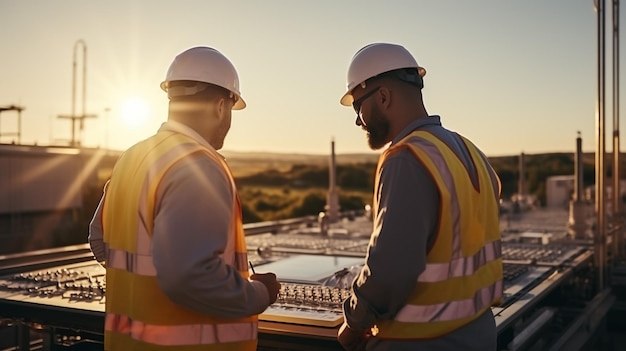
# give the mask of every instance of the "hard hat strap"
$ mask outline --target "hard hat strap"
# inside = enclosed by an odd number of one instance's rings
[[[198,93],[207,89],[208,85],[206,84],[196,84],[192,86],[172,86],[167,89],[168,96],[171,98],[174,97],[187,96],[194,95]]]
[[[173,86],[169,87],[167,91],[169,99],[170,98],[184,96],[189,96],[194,95],[200,92],[207,90],[210,85],[212,84],[198,83],[192,86],[181,86],[183,85]],[[229,93],[229,98],[233,100],[235,104],[239,99],[233,92],[227,89],[221,88],[225,91]]]
[[[397,78],[397,79],[421,89],[423,88],[423,79],[418,70],[411,68],[403,68],[386,72],[370,78],[360,84],[361,88],[365,88],[368,82],[378,78],[389,77]]]
[[[392,71],[394,76],[395,76],[400,80],[415,86],[422,90],[423,87],[423,80],[419,73],[417,69],[413,70],[414,69],[397,69],[399,70]]]

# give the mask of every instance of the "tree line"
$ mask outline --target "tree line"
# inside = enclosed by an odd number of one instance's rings
[[[329,184],[329,171],[328,166],[317,164],[294,163],[289,167],[280,170],[269,167],[265,169],[242,176],[235,176],[235,181],[239,190],[245,224],[246,223],[283,219],[317,214],[324,210]],[[376,163],[371,162],[339,164],[336,168],[336,184],[338,188],[340,206],[342,210],[359,210],[372,201]],[[536,195],[542,205],[546,204],[546,180],[549,176],[574,174],[574,155],[570,153],[550,153],[546,154],[525,155],[525,176],[527,193]],[[102,193],[102,184],[92,189],[86,189],[83,193],[83,207],[73,211],[74,223],[69,227],[53,229],[59,246],[85,242],[88,226]],[[519,156],[489,157],[502,183],[502,199],[510,199],[517,191],[519,176]],[[583,156],[583,180],[585,187],[594,184],[595,180],[594,154],[588,153]],[[605,162],[608,166],[607,177],[611,176],[611,160],[609,156]],[[620,164],[621,169],[626,169],[626,164]]]
[[[302,164],[294,164],[290,169],[283,171],[273,169],[237,178],[236,183],[242,190],[251,187],[263,187],[289,189],[319,189],[318,193],[308,193],[310,206],[306,206],[293,213],[286,211],[284,215],[299,214],[316,214],[322,209],[325,202],[325,191],[329,184],[329,166]],[[574,153],[547,153],[545,154],[530,154],[524,155],[524,175],[526,192],[536,196],[542,206],[546,204],[546,181],[548,177],[560,175],[573,175],[575,166]],[[360,193],[364,203],[353,200],[341,209],[349,209],[371,202],[376,168],[376,163],[366,162],[338,165],[336,171],[336,184],[341,190],[340,194],[347,190]],[[502,187],[501,198],[507,200],[517,193],[520,176],[520,155],[514,156],[489,157],[490,162],[500,179]],[[587,153],[582,156],[583,182],[584,186],[589,186],[595,184],[595,162],[593,153]],[[263,195],[258,193],[249,194],[244,191],[242,197],[243,203],[255,203],[255,197]],[[249,216],[264,210],[263,205],[258,208],[249,206],[246,210]],[[607,167],[607,177],[611,177],[611,166]],[[606,163],[611,165],[611,160],[607,158]],[[620,168],[626,167],[624,161]],[[275,196],[272,201],[278,201]],[[272,209],[271,205],[266,208]]]

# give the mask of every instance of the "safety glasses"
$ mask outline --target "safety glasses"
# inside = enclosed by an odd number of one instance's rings
[[[358,99],[353,101],[352,105],[357,115],[356,122],[358,126],[362,125],[366,125],[362,119],[361,114],[361,106],[364,101],[375,93],[380,89],[380,85],[379,87],[375,88],[362,96]]]

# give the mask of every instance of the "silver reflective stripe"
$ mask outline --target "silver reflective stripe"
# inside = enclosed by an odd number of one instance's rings
[[[156,276],[156,270],[153,263],[152,256],[150,256],[135,254],[122,250],[109,249],[109,252],[107,262],[107,268],[114,268],[124,270],[136,274],[144,276]]]
[[[244,322],[240,323],[225,323],[216,325],[217,337],[217,341],[221,343],[235,342],[251,340],[255,340],[257,337],[257,324],[250,322]]]
[[[487,243],[481,250],[471,257],[463,257],[452,260],[450,263],[428,263],[425,268],[424,272],[418,277],[418,282],[435,282],[444,281],[452,277],[460,277],[473,275],[477,269],[494,260],[501,257],[501,243],[499,240],[493,242]]]
[[[128,316],[108,313],[105,320],[105,331],[114,332],[124,334],[128,334],[134,339],[157,345],[171,346],[212,344],[248,341],[257,339],[257,324],[253,322],[225,323],[221,324],[196,324],[174,325],[168,326],[147,324],[143,322],[131,320]]]
[[[154,213],[147,212],[157,210],[148,208],[148,201],[150,198],[149,187],[155,180],[160,171],[164,169],[167,165],[192,151],[199,150],[197,144],[180,144],[173,147],[157,159],[150,167],[147,172],[139,199],[138,209],[139,215],[139,220],[137,224],[137,244],[136,249],[138,254],[145,255],[151,255],[151,233],[148,233],[148,227],[145,222],[149,219],[153,220]],[[154,199],[154,205],[158,206],[158,199]]]
[[[436,321],[449,321],[474,316],[480,311],[490,306],[493,301],[502,297],[502,280],[499,280],[493,285],[484,288],[477,291],[473,298],[438,304],[428,305],[405,305],[398,313],[395,318],[395,321],[411,323],[424,323]]]
[[[143,220],[140,215],[140,221],[138,221],[136,242],[136,246],[137,254],[148,256],[152,255],[152,248],[151,244],[152,240],[151,235],[148,234],[147,226],[143,222]]]
[[[461,248],[460,235],[461,231],[460,226],[460,207],[453,176],[445,159],[438,147],[428,140],[417,137],[413,137],[408,141],[414,143],[427,154],[433,162],[438,170],[441,178],[444,182],[447,189],[450,195],[451,217],[453,224],[453,228],[452,258],[461,257]]]
[[[455,277],[472,276],[481,267],[501,257],[501,242],[497,241],[486,244],[480,251],[470,257],[464,257],[462,252],[461,235],[460,204],[453,175],[441,150],[432,142],[418,136],[410,139],[410,143],[428,155],[438,173],[434,175],[435,179],[440,178],[449,194],[450,198],[450,217],[452,224],[451,261],[444,263],[428,263],[424,271],[418,278],[418,282],[443,282]],[[395,317],[396,321],[411,323],[424,323],[436,321],[450,321],[475,316],[478,312],[487,308],[496,300],[502,296],[502,280],[498,281],[489,286],[475,291],[473,297],[466,299],[428,305],[405,305]]]

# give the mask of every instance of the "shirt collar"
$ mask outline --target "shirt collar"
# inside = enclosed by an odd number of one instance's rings
[[[432,125],[441,126],[440,116],[436,115],[432,115],[425,118],[418,119],[412,122],[403,129],[392,141],[391,145],[392,145],[398,142],[415,130],[428,126]]]
[[[193,129],[182,123],[173,120],[169,120],[163,123],[159,129],[159,131],[166,131],[178,133],[185,135],[191,138],[198,143],[208,148],[216,153],[223,158],[225,157],[221,154]]]

